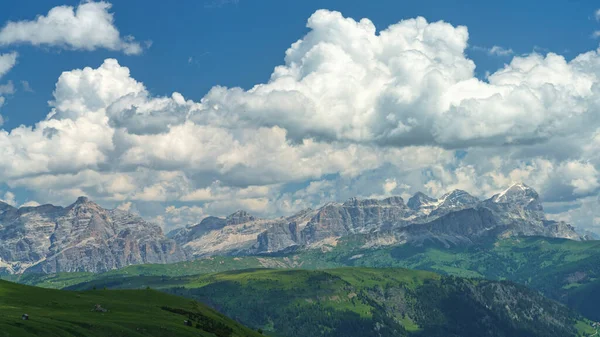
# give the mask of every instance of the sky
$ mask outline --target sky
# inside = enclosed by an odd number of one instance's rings
[[[549,218],[567,221],[583,229],[600,232],[600,5],[595,1],[392,1],[324,0],[287,1],[265,0],[208,0],[167,2],[150,0],[123,0],[108,2],[31,0],[1,4],[0,18],[0,199],[17,207],[49,203],[67,205],[83,194],[105,207],[128,209],[169,229],[196,223],[208,215],[224,216],[241,208],[262,217],[287,215],[331,201],[343,201],[351,197],[376,198],[399,195],[406,199],[419,190],[436,197],[458,188],[484,199],[520,181],[538,190]]]

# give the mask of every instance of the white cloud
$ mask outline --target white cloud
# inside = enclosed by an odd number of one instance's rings
[[[468,44],[468,28],[441,22],[429,23],[423,18],[404,20],[377,33],[370,20],[354,21],[336,12],[318,11],[308,20],[309,33],[287,50],[284,64],[275,68],[268,83],[261,83],[248,90],[215,86],[197,103],[176,92],[166,97],[153,96],[126,68],[111,58],[98,67],[66,71],[58,78],[49,116],[35,125],[0,131],[0,158],[12,158],[0,163],[0,182],[35,191],[36,201],[70,203],[79,195],[88,195],[103,203],[131,207],[147,204],[175,207],[155,220],[170,226],[194,223],[193,216],[225,215],[243,207],[261,216],[284,215],[329,201],[350,198],[414,193],[420,190],[438,196],[457,187],[485,198],[518,180],[538,189],[548,202],[570,202],[598,194],[600,159],[600,59],[597,50],[582,54],[569,61],[557,54],[519,56],[483,81],[474,76],[475,63],[464,55]]]
[[[566,206],[569,208],[564,211],[556,213],[548,214],[549,218],[559,221],[564,221],[570,223],[578,224],[582,228],[592,231],[596,233],[600,233],[600,199],[596,195],[591,197],[587,197],[573,202],[567,203],[563,205],[559,204],[556,206]]]
[[[13,94],[17,91],[16,90],[12,81],[8,81],[6,84],[2,85],[0,85],[0,95],[5,94]]]
[[[40,206],[40,203],[37,202],[32,200],[33,201],[28,201],[21,205],[21,207],[35,207]]]
[[[24,80],[22,80],[21,83],[21,85],[24,91],[27,92],[34,92],[34,91],[31,87],[30,83],[28,81]]]
[[[502,48],[504,47],[494,45],[488,52],[491,55],[504,56],[508,56],[514,54],[513,50],[509,48],[510,49]]]
[[[207,216],[204,212],[202,207],[192,206],[183,206],[179,207],[172,205],[165,208],[162,214],[152,218],[152,221],[161,225],[165,230],[167,232],[175,228],[198,224],[201,220]]]
[[[112,5],[107,2],[102,1],[98,2],[83,2],[76,8],[69,6],[60,6],[52,8],[45,16],[41,15],[34,20],[27,21],[8,22],[0,31],[0,45],[8,45],[25,43],[37,46],[44,45],[61,47],[69,49],[84,50],[94,50],[100,48],[122,51],[126,54],[139,54],[143,51],[141,45],[131,36],[121,36],[114,24],[113,14],[108,11]]]
[[[595,19],[598,21],[600,21],[600,9],[596,10],[594,14],[595,14]]]
[[[13,68],[17,61],[18,53],[14,52],[10,52],[12,53],[0,54],[0,78]]]
[[[0,197],[0,201],[10,205],[12,206],[16,206],[16,202],[14,193],[8,191],[6,192],[5,192],[3,197],[1,199]]]
[[[16,52],[12,52],[7,54],[0,54],[0,78],[8,72],[13,68],[17,61],[18,54]],[[9,94],[9,95],[14,93],[15,89],[11,80],[6,84],[0,85],[0,108],[5,104],[6,99],[3,95]],[[0,126],[4,125],[4,119],[0,114]]]
[[[514,51],[510,48],[506,48],[499,46],[495,45],[490,48],[478,46],[473,46],[472,49],[483,52],[487,53],[488,55],[495,56],[510,56],[514,54]]]
[[[396,179],[386,179],[383,185],[383,189],[385,193],[385,194],[390,195],[398,186]]]

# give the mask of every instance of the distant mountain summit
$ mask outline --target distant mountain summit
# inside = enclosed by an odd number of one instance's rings
[[[360,236],[365,248],[410,243],[419,245],[428,242],[436,242],[446,245],[472,244],[491,238],[514,236],[540,236],[581,240],[586,238],[575,232],[573,227],[563,222],[546,220],[537,191],[519,182],[486,200],[481,200],[462,190],[454,190],[437,199],[420,192],[411,197],[406,204],[401,197],[392,197],[380,200],[352,198],[343,203],[329,203],[316,210],[305,210],[287,218],[269,219],[257,219],[245,213],[236,212],[225,219],[219,218],[207,218],[197,225],[169,234],[193,256],[203,256],[219,254],[240,255],[286,252],[300,249],[323,248],[336,245],[339,239],[354,236]],[[244,221],[229,221],[234,218]]]
[[[150,263],[165,263],[181,261],[186,258],[184,251],[179,248],[174,240],[166,238],[159,226],[148,223],[138,216],[119,210],[106,210],[85,197],[79,197],[75,203],[64,208],[51,205],[16,208],[0,202],[0,273],[41,272],[45,273],[82,271],[101,272],[133,264]]]
[[[435,204],[437,201],[436,199],[432,198],[421,192],[418,192],[408,200],[407,206],[411,209],[416,211],[424,207]]]

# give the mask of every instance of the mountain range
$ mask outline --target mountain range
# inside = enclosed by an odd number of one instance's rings
[[[419,245],[428,242],[438,242],[446,246],[470,244],[493,238],[520,236],[539,236],[582,240],[586,238],[575,231],[574,227],[566,223],[546,219],[538,193],[524,184],[514,184],[504,191],[486,200],[480,200],[464,191],[456,190],[435,199],[418,192],[405,203],[401,197],[392,197],[381,200],[352,198],[343,203],[329,203],[316,210],[307,209],[292,216],[275,219],[258,219],[241,210],[225,218],[208,217],[198,224],[170,232],[168,236],[173,239],[190,254],[195,257],[215,255],[250,255],[288,252],[300,249],[320,248],[325,249],[336,245],[339,239],[358,234],[368,237],[363,248],[370,248],[408,243]]]
[[[75,272],[102,272],[130,265],[150,263],[169,263],[216,255],[262,255],[314,249],[331,250],[342,238],[361,237],[361,247],[365,249],[406,244],[419,245],[426,243],[437,243],[447,247],[469,245],[489,240],[519,236],[540,236],[584,241],[587,237],[576,232],[573,226],[566,223],[546,219],[538,193],[524,184],[516,184],[486,200],[480,200],[464,191],[455,190],[437,199],[418,192],[405,203],[401,197],[392,197],[380,200],[352,198],[343,203],[329,203],[318,209],[307,209],[291,216],[272,219],[257,218],[244,211],[238,211],[225,218],[207,217],[196,225],[178,229],[165,235],[160,227],[122,210],[106,210],[83,196],[67,208],[50,205],[16,208],[0,202],[0,274]]]

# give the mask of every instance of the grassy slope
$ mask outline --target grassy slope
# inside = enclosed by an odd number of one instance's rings
[[[200,314],[213,326],[224,325],[232,329],[232,336],[244,336],[255,337],[260,335],[221,315],[205,306],[193,301],[151,290],[100,290],[85,292],[72,292],[25,286],[0,280],[0,336],[42,336],[46,337],[57,336],[63,337],[76,336],[216,336],[203,329],[213,330],[204,325],[204,329],[186,326],[182,323],[188,317],[160,309],[164,306],[181,309]],[[97,303],[109,311],[105,313],[92,311]],[[26,321],[21,320],[21,315],[25,313],[30,316],[30,320]]]
[[[311,271],[305,270],[252,270],[193,276],[174,277],[148,276],[130,277],[125,280],[96,281],[74,288],[104,287],[128,288],[149,286],[168,292],[201,300],[249,326],[261,328],[278,336],[419,336],[549,336],[557,332],[562,336],[590,335],[594,332],[584,321],[564,308],[522,287],[486,281],[446,278],[430,272],[395,269],[342,268],[330,270]],[[550,327],[535,324],[548,317],[561,322],[561,326]],[[522,318],[541,311],[545,315],[534,319],[532,323]],[[488,309],[500,300],[503,305],[496,305],[499,309]],[[521,319],[511,320],[512,314],[521,315]],[[510,313],[504,311],[505,303],[511,308]]]
[[[600,241],[580,242],[561,239],[535,238],[513,238],[499,241],[492,245],[480,247],[459,248],[419,247],[402,246],[362,252],[363,256],[357,259],[349,259],[348,256],[355,253],[350,250],[346,252],[342,249],[338,250],[330,258],[332,262],[346,265],[363,266],[398,266],[408,268],[433,271],[439,273],[467,277],[478,277],[496,280],[509,280],[523,284],[540,291],[548,297],[561,301],[595,320],[600,320],[600,308],[595,305],[600,298]]]

